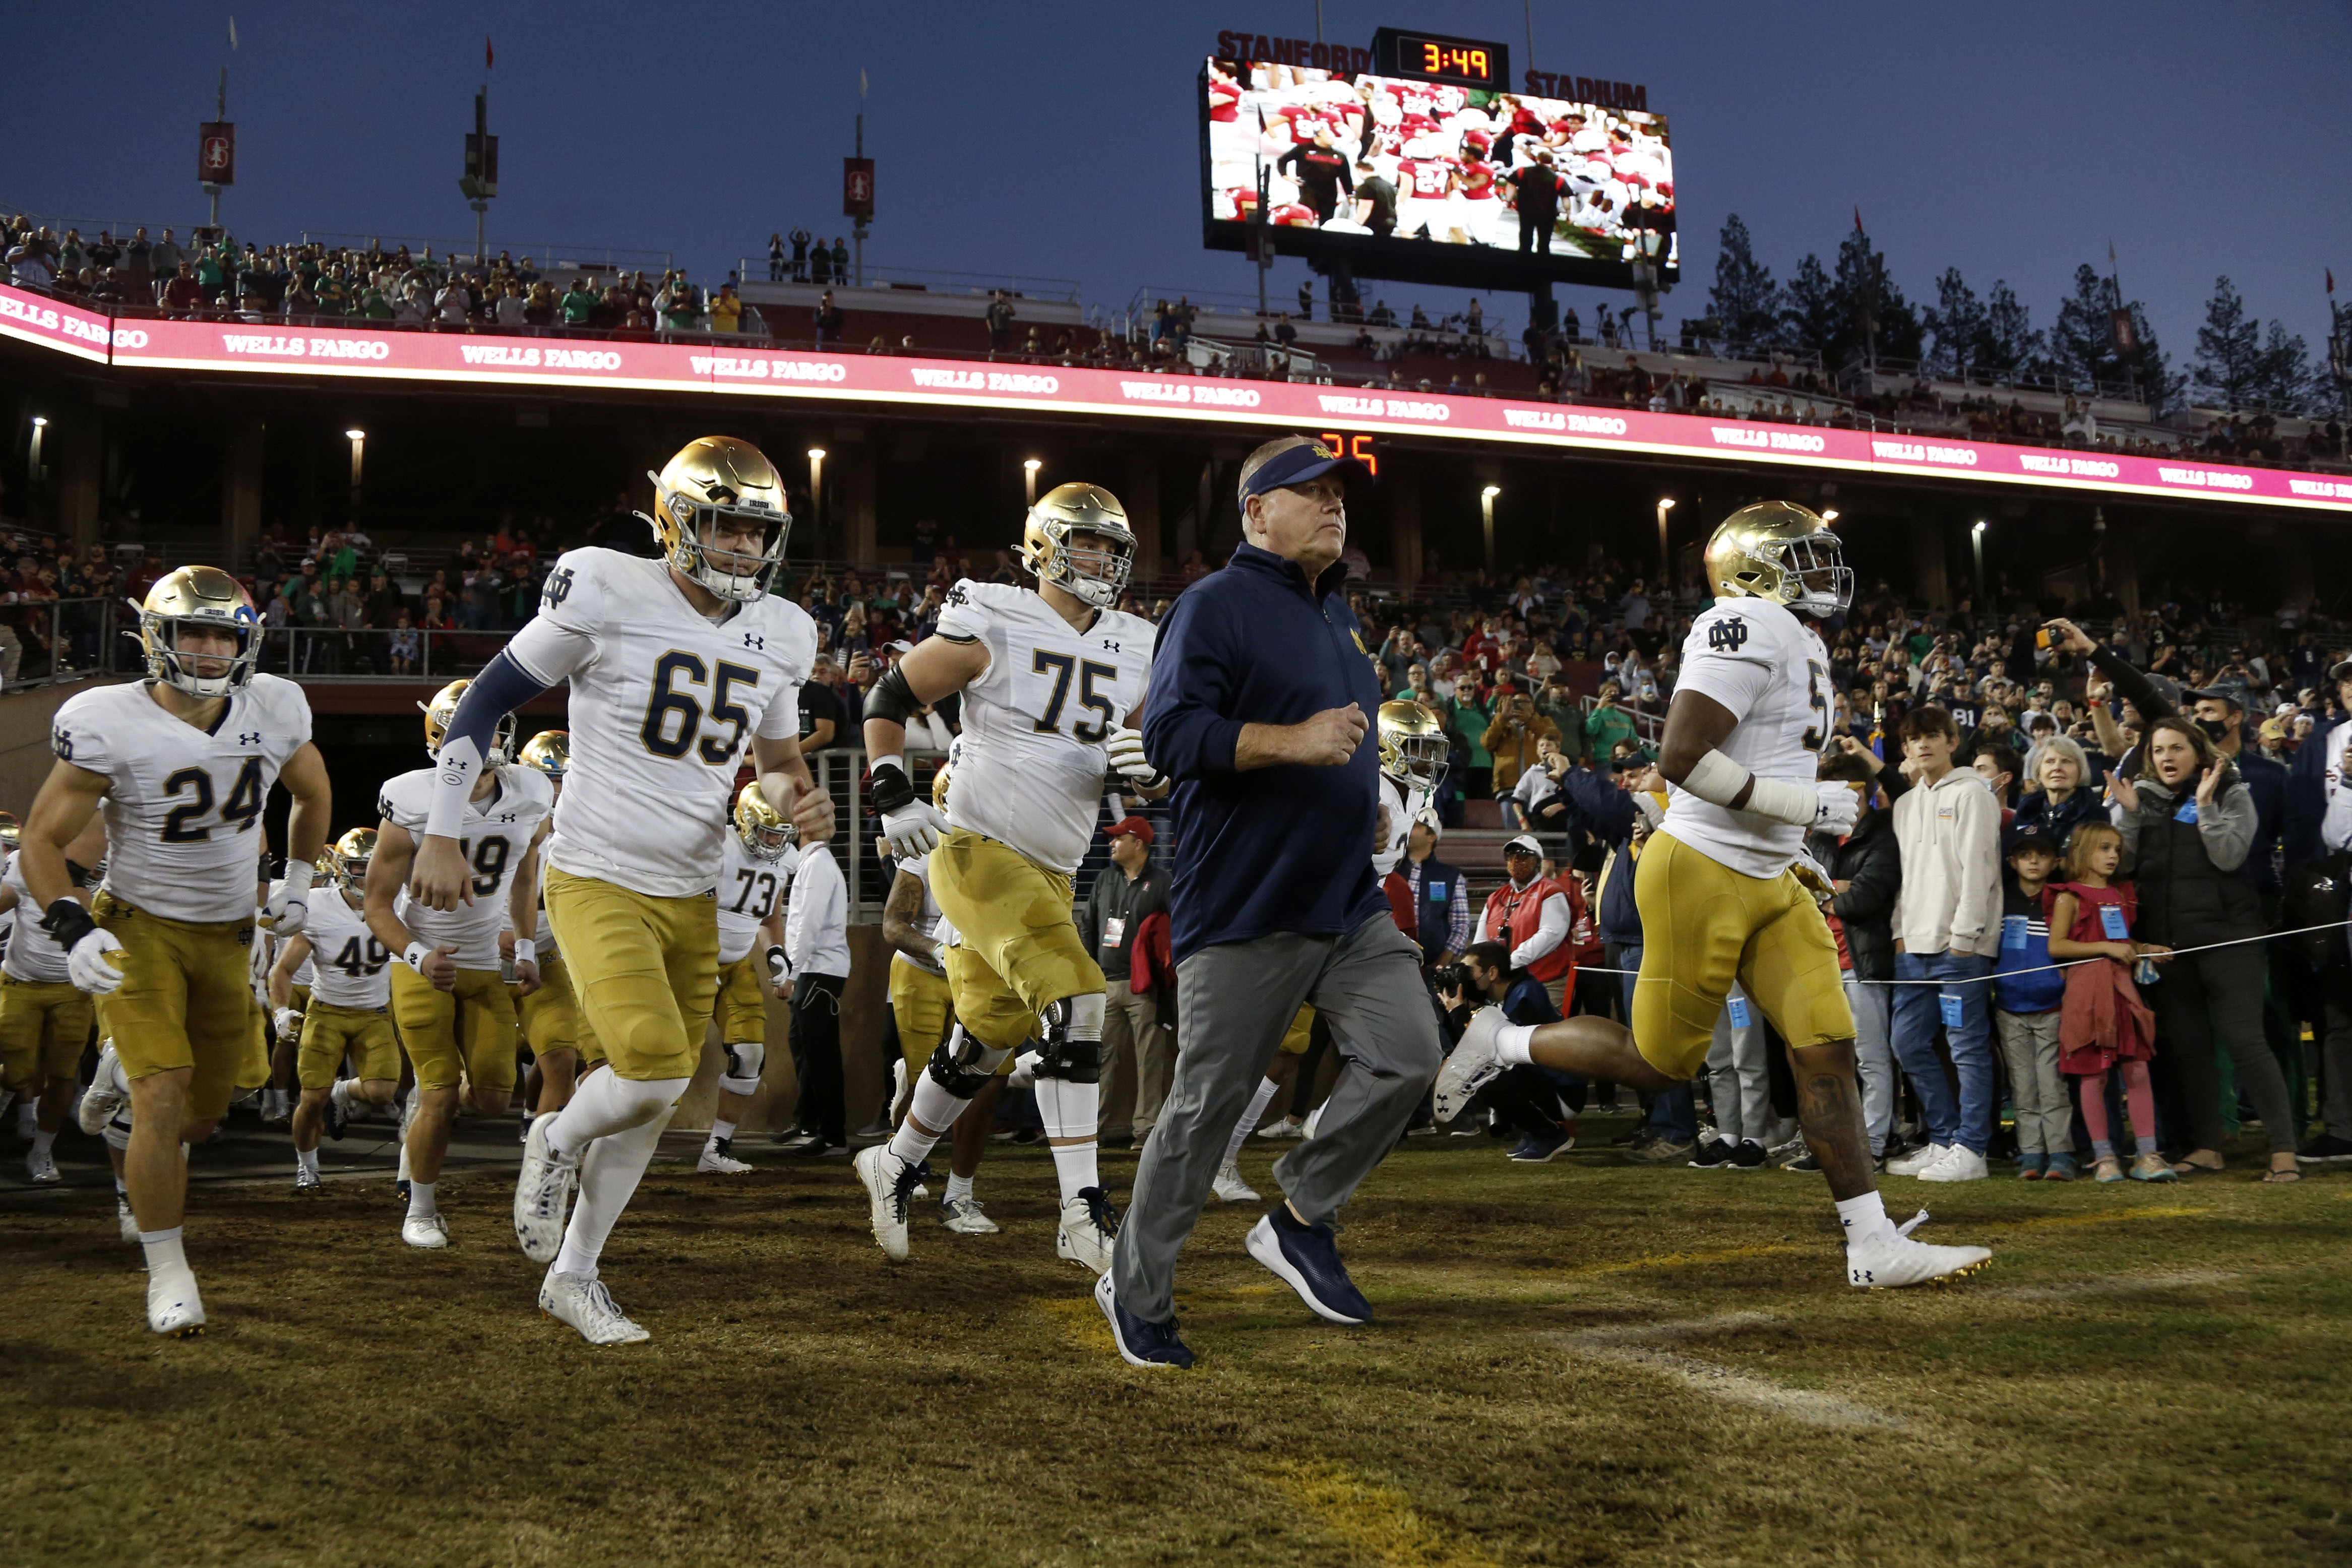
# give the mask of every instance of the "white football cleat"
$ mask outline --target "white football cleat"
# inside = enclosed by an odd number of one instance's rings
[[[1220,1167],[1212,1188],[1213,1195],[1223,1202],[1259,1202],[1260,1195],[1247,1185],[1238,1169],[1237,1162],[1228,1162]]]
[[[1945,1159],[1956,1145],[1930,1143],[1909,1155],[1889,1160],[1885,1167],[1887,1175],[1916,1176]]]
[[[940,1224],[953,1233],[967,1235],[998,1234],[1001,1228],[988,1217],[981,1202],[973,1197],[943,1199],[939,1206]]]
[[[698,1173],[734,1175],[747,1173],[754,1168],[751,1165],[732,1155],[731,1140],[708,1139],[705,1144],[696,1167]]]
[[[579,1158],[558,1154],[549,1147],[548,1135],[557,1117],[548,1114],[535,1119],[524,1145],[523,1158],[513,1201],[512,1215],[517,1239],[524,1255],[535,1262],[553,1263],[560,1250],[571,1197],[578,1186]]]
[[[1476,1093],[1506,1069],[1496,1051],[1496,1035],[1508,1021],[1499,1006],[1488,1005],[1474,1013],[1461,1039],[1443,1062],[1433,1087],[1433,1119],[1442,1125],[1462,1114]]]
[[[402,1239],[409,1247],[425,1249],[445,1249],[449,1244],[447,1226],[445,1218],[436,1213],[429,1216],[409,1216],[403,1220]]]
[[[1302,1124],[1284,1116],[1257,1129],[1254,1135],[1266,1139],[1288,1139],[1303,1137]]]
[[[26,1153],[26,1165],[28,1179],[37,1184],[53,1184],[60,1182],[62,1178],[57,1168],[52,1153],[47,1150],[34,1149]]]
[[[1974,1273],[1990,1264],[1990,1249],[1979,1246],[1943,1246],[1916,1242],[1909,1233],[1928,1218],[1925,1210],[1897,1229],[1847,1247],[1848,1283],[1859,1289],[1885,1289],[1941,1282]]]
[[[543,1313],[573,1328],[591,1344],[608,1345],[640,1343],[649,1340],[650,1333],[624,1314],[600,1280],[551,1271],[543,1278],[538,1302]]]
[[[1110,1269],[1118,1220],[1118,1212],[1103,1188],[1089,1186],[1063,1203],[1056,1238],[1056,1256],[1086,1266],[1099,1277]]]
[[[1942,1160],[1917,1173],[1917,1180],[1935,1182],[1959,1182],[1987,1179],[1990,1173],[1985,1156],[1956,1143]]]
[[[316,1193],[322,1190],[322,1180],[317,1173],[307,1168],[298,1166],[294,1185],[296,1193]]]
[[[128,1082],[122,1075],[119,1057],[110,1037],[103,1044],[92,1082],[81,1096],[77,1110],[77,1122],[86,1135],[100,1136],[108,1122],[128,1099]]]
[[[924,1168],[891,1153],[887,1145],[875,1145],[856,1154],[852,1164],[868,1194],[871,1231],[887,1258],[902,1262],[908,1255],[908,1201]]]
[[[152,1332],[172,1337],[184,1337],[201,1333],[207,1321],[193,1270],[184,1263],[159,1270],[151,1270],[147,1289],[147,1311]]]
[[[127,1243],[137,1244],[140,1240],[140,1228],[135,1216],[126,1197],[118,1195],[118,1224],[120,1239]]]

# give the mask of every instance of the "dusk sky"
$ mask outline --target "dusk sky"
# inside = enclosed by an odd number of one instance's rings
[[[669,252],[708,282],[795,224],[845,234],[837,197],[864,68],[879,202],[869,261],[1079,279],[1087,301],[1119,309],[1139,288],[1240,292],[1254,287],[1246,261],[1201,247],[1196,77],[1221,28],[1313,38],[1313,4],[734,5],[489,5],[412,11],[328,3],[170,7],[89,0],[71,6],[11,6],[13,142],[0,203],[61,220],[188,225],[205,210],[194,181],[194,140],[226,63],[240,168],[223,214],[238,237],[269,241],[310,233],[469,241],[473,220],[455,185],[488,34],[497,44],[490,112],[503,158],[490,240],[522,250],[554,241]],[[1979,290],[2006,277],[2045,328],[2080,261],[2105,266],[2112,239],[2126,294],[2146,300],[2161,342],[2185,369],[2216,273],[2323,352],[2327,267],[2352,302],[2351,112],[2352,8],[2337,4],[2039,3],[1936,7],[1691,3],[1670,9],[1536,4],[1537,68],[1643,83],[1672,121],[1686,280],[1664,304],[1667,322],[1702,313],[1720,222],[1738,211],[1783,280],[1808,249],[1830,257],[1858,208],[1907,295],[1932,303],[1935,275],[1957,264]],[[1467,0],[1416,7],[1333,0],[1322,8],[1326,38],[1362,46],[1378,25],[1418,26],[1505,42],[1526,69],[1528,19],[1520,4]],[[1436,290],[1388,285],[1391,300],[1439,299]],[[1294,293],[1303,264],[1283,261],[1276,286]],[[1489,307],[1517,322],[1523,300]]]

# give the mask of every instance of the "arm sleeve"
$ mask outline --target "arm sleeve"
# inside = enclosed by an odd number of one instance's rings
[[[1147,754],[1172,779],[1180,780],[1232,773],[1243,722],[1223,713],[1233,695],[1234,674],[1225,629],[1200,594],[1180,595],[1159,632],[1146,701],[1143,731]]]
[[[2250,789],[2242,780],[2235,783],[2214,802],[2214,810],[2200,812],[2198,826],[2201,842],[2214,866],[2224,873],[2235,872],[2246,862],[2256,832],[2258,818]]]
[[[553,683],[540,680],[515,659],[511,646],[497,654],[469,684],[450,723],[436,761],[432,799],[424,825],[425,834],[457,838],[467,800],[488,757],[499,719],[546,690]]]
[[[1513,949],[1510,958],[1514,967],[1524,967],[1549,955],[1566,940],[1570,927],[1570,910],[1565,894],[1555,893],[1544,900],[1540,908],[1538,930]]]

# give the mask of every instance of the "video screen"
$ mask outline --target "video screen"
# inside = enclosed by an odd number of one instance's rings
[[[1527,95],[1270,63],[1209,59],[1202,80],[1207,241],[1213,248],[1247,248],[1264,174],[1267,219],[1279,252],[1314,256],[1320,248],[1352,255],[1364,275],[1433,277],[1430,266],[1390,247],[1435,246],[1517,256],[1510,270],[1585,282],[1631,284],[1635,261],[1647,258],[1666,283],[1678,275],[1674,169],[1665,118],[1658,114]]]

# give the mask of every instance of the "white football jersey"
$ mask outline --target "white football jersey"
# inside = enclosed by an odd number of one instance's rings
[[[1758,777],[1803,784],[1810,789],[1817,782],[1819,756],[1830,735],[1834,695],[1828,654],[1819,635],[1792,612],[1772,601],[1740,597],[1719,601],[1697,618],[1684,646],[1677,691],[1697,691],[1728,709],[1739,722],[1719,750]],[[1808,829],[1715,806],[1674,786],[1662,830],[1738,872],[1759,878],[1778,877],[1795,859]]]
[[[457,967],[489,971],[499,967],[499,936],[506,927],[511,877],[553,805],[553,790],[548,779],[535,769],[509,763],[497,770],[497,782],[488,797],[467,802],[459,838],[460,852],[471,871],[474,903],[446,913],[413,902],[405,885],[397,894],[393,913],[417,938],[434,946],[455,945]],[[387,780],[380,791],[379,810],[383,821],[421,838],[438,780],[438,769],[426,766]]]
[[[660,562],[593,547],[563,553],[547,580],[538,616],[509,641],[509,653],[534,677],[552,685],[569,678],[572,758],[546,858],[560,869],[661,898],[710,894],[718,880],[738,768],[754,734],[773,739],[799,735],[798,688],[811,673],[817,647],[815,622],[795,604],[773,596],[734,606],[716,622],[696,611]]]
[[[739,962],[749,954],[757,940],[760,926],[776,906],[778,893],[787,885],[791,869],[788,861],[764,861],[750,853],[740,833],[730,829],[727,836],[717,891],[717,920],[719,942],[719,962],[723,966]]]
[[[268,794],[286,761],[311,738],[311,715],[299,685],[258,673],[228,697],[219,719],[205,731],[165,711],[143,682],[84,690],[60,706],[51,723],[51,747],[58,758],[110,780],[103,806],[109,849],[103,889],[123,903],[166,919],[202,923],[251,922],[255,914],[256,869],[265,838],[259,824]]]
[[[1374,851],[1371,859],[1376,876],[1383,878],[1392,872],[1404,853],[1412,823],[1430,800],[1429,792],[1416,786],[1407,787],[1383,774],[1379,777],[1380,803],[1388,809],[1390,831],[1387,842]]]
[[[918,856],[894,862],[898,869],[916,876],[922,884],[923,893],[921,912],[914,923],[919,933],[947,945],[941,932],[946,924],[944,915],[932,894],[928,858]],[[902,951],[894,951],[892,960],[944,978],[944,966],[937,961],[924,962]]]
[[[1014,586],[963,580],[950,592],[939,622],[940,635],[985,644],[991,664],[963,692],[961,742],[945,807],[950,823],[999,841],[1065,875],[1076,870],[1093,839],[1105,788],[1107,737],[1143,702],[1156,632],[1150,622],[1118,611],[1102,611],[1084,632],[1076,630],[1036,592]]]
[[[397,958],[366,925],[362,909],[352,905],[341,888],[329,884],[315,888],[302,936],[310,944],[310,981],[313,999],[343,1008],[372,1009],[388,1006],[390,988],[389,965]]]
[[[5,940],[5,958],[0,967],[9,977],[25,982],[52,984],[70,982],[68,952],[42,926],[29,889],[24,881],[20,857],[11,855],[0,881],[16,897],[16,908],[29,917],[16,921]]]

